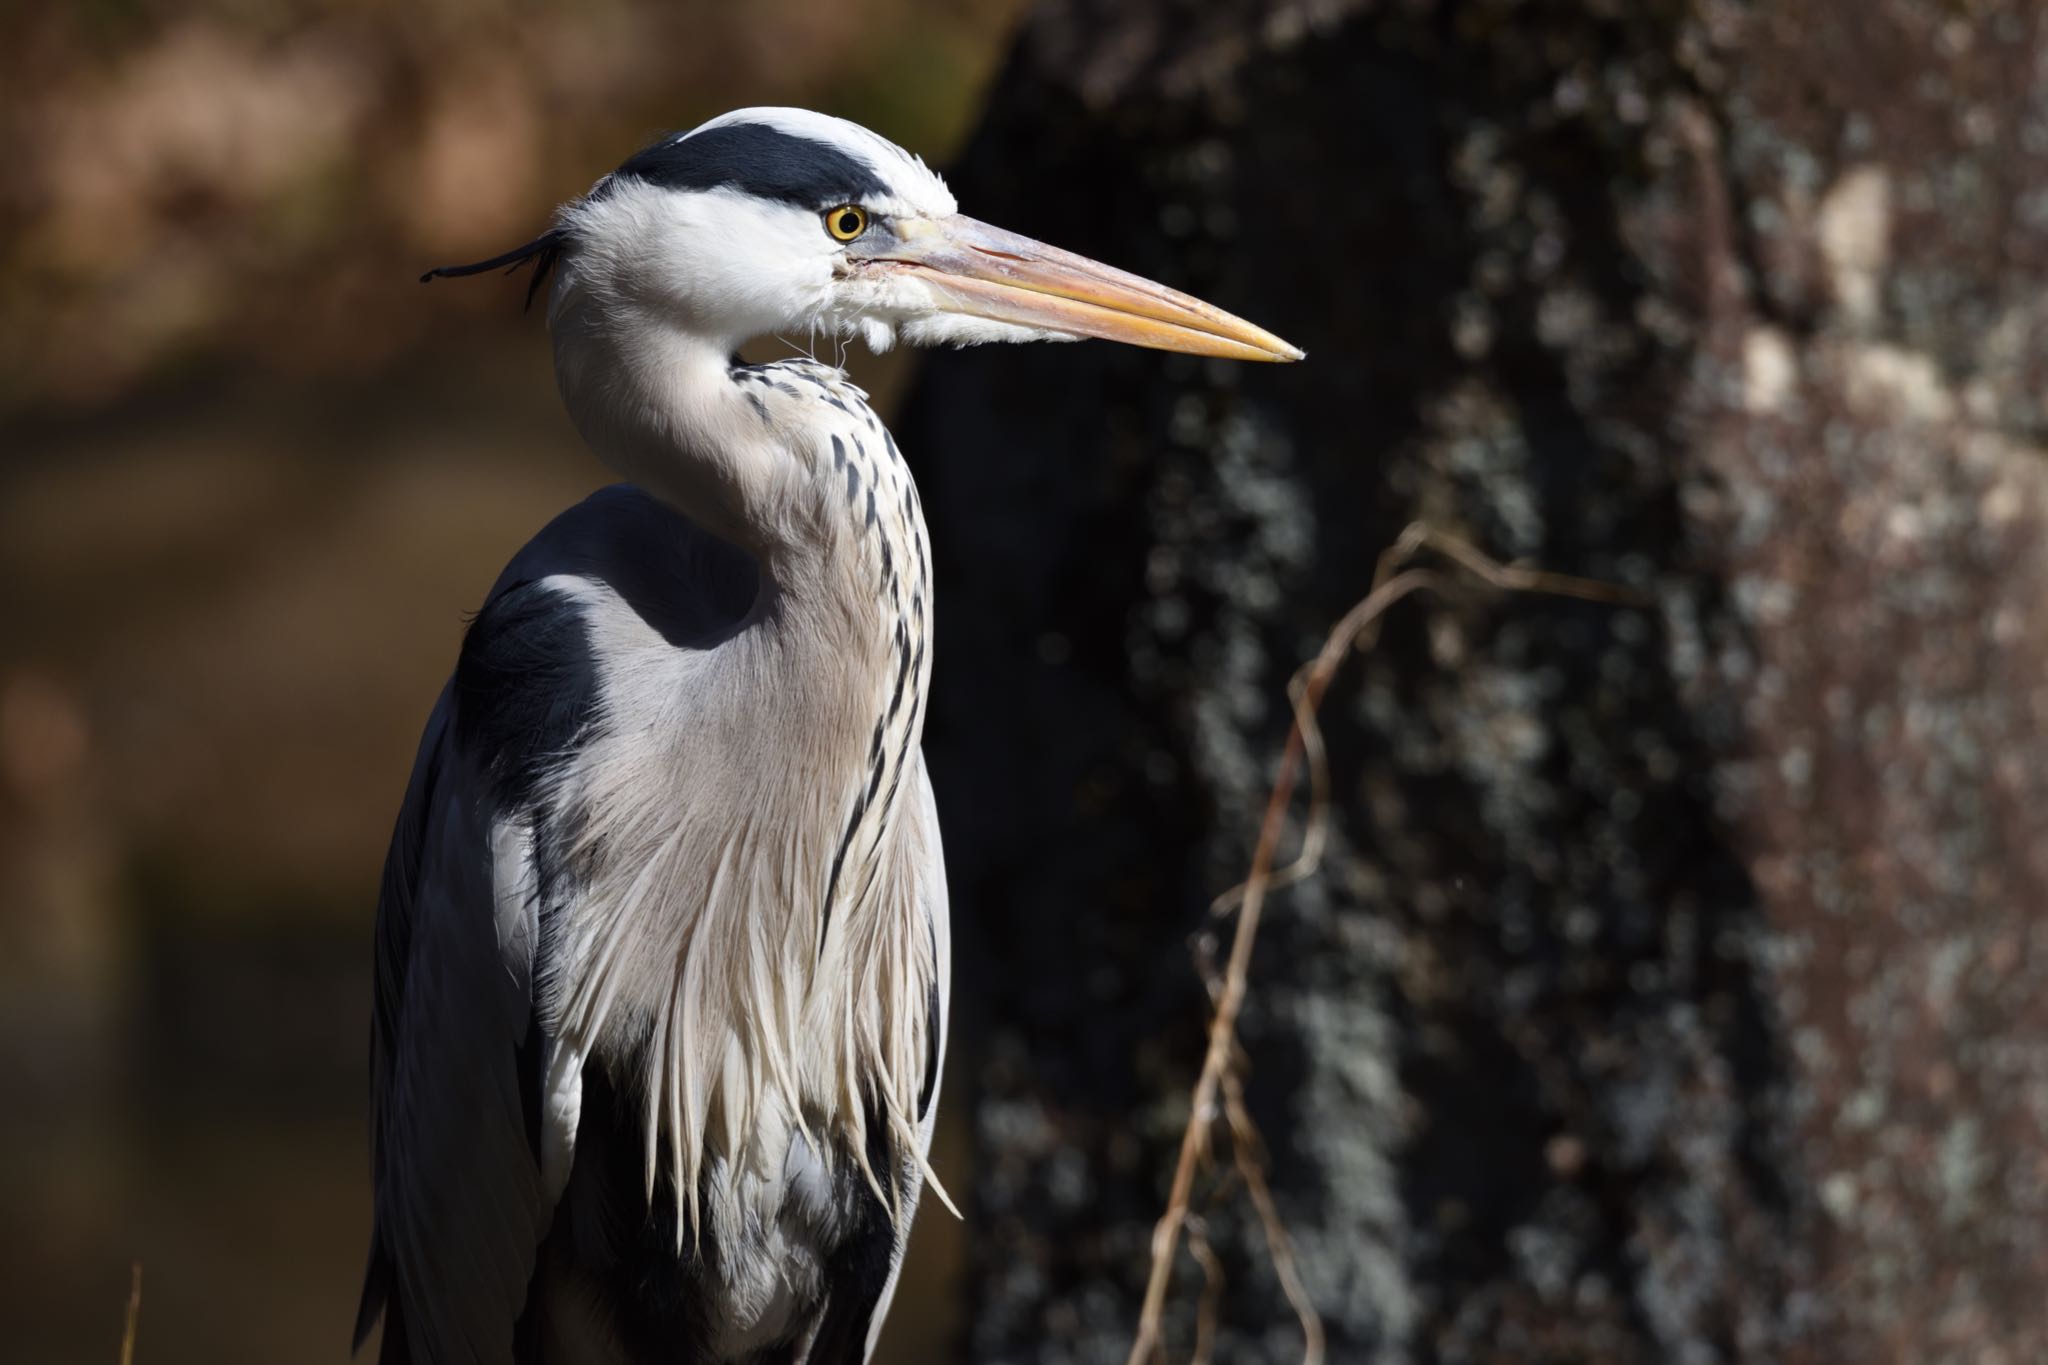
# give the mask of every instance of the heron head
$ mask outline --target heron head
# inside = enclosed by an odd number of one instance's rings
[[[580,290],[603,307],[657,317],[728,351],[756,336],[857,337],[879,352],[900,341],[919,346],[1094,337],[1195,354],[1264,361],[1300,360],[1302,352],[1272,334],[1177,291],[964,216],[941,179],[917,158],[855,123],[798,109],[760,108],[733,112],[641,150],[559,214],[556,225],[533,242],[490,261],[429,272],[427,278],[536,262],[535,289],[550,266],[562,267],[554,298]]]

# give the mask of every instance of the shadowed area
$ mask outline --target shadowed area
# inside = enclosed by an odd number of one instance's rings
[[[974,211],[1259,315],[1311,357],[1284,372],[1152,361],[1114,351],[934,357],[899,428],[930,505],[947,642],[928,741],[953,859],[967,1030],[982,1051],[970,1336],[974,1360],[1123,1359],[1207,1008],[1188,949],[1215,952],[1206,901],[1239,879],[1286,725],[1285,680],[1370,582],[1376,555],[1419,517],[1496,555],[1635,588],[1644,606],[1610,607],[1457,588],[1402,605],[1323,707],[1337,808],[1324,872],[1268,913],[1242,1032],[1279,1201],[1337,1360],[2024,1360],[2043,1349],[2040,1010],[2042,745],[2040,534],[2048,508],[2037,398],[2041,226],[2024,212],[2045,168],[2012,150],[2044,106],[2030,6],[1649,4],[1139,5],[1039,4],[953,180]],[[1226,1273],[1217,1359],[1292,1359],[1299,1339],[1240,1191],[1215,1179],[1195,1202]],[[1167,1337],[1187,1347],[1201,1278],[1184,1260]],[[1022,163],[1057,165],[1072,193],[1045,196]],[[971,443],[981,460],[933,458],[942,441]]]

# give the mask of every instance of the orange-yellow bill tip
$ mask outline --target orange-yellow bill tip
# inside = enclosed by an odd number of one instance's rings
[[[902,242],[891,257],[923,273],[952,311],[1036,329],[1197,355],[1261,362],[1290,362],[1304,359],[1304,352],[1268,331],[1191,296],[1146,279],[961,215],[934,222]]]

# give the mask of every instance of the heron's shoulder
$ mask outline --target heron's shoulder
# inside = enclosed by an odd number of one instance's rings
[[[448,695],[457,749],[477,758],[498,796],[507,804],[527,805],[561,754],[568,750],[596,713],[599,694],[598,664],[586,619],[574,595],[559,579],[501,582],[466,629]]]
[[[591,611],[622,612],[638,617],[671,645],[690,648],[721,636],[748,613],[759,587],[759,566],[748,553],[710,533],[637,487],[623,484],[603,488],[551,520],[507,565],[488,599],[484,616],[490,616],[501,600],[521,594],[538,609],[587,617]]]

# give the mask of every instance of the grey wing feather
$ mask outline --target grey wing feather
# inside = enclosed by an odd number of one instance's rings
[[[549,523],[505,568],[465,638],[454,676],[428,723],[389,856],[378,911],[373,1059],[376,1228],[356,1334],[358,1346],[383,1311],[387,1340],[424,1362],[508,1361],[550,1211],[541,1169],[540,1061],[546,1054],[534,1013],[535,955],[548,953],[546,925],[568,892],[561,879],[560,814],[548,808],[547,783],[601,713],[595,652],[569,579],[604,583],[673,642],[717,634],[747,610],[757,576],[750,558],[691,527],[638,489],[617,486],[601,490]],[[493,844],[524,830],[529,844],[500,860]]]
[[[457,745],[451,692],[444,692],[427,728],[388,861],[378,914],[373,1052],[373,1165],[376,1189],[372,1259],[356,1330],[358,1348],[381,1309],[386,1315],[385,1359],[443,1363],[511,1361],[514,1326],[522,1310],[545,1220],[538,1166],[529,1138],[519,1056],[532,1023],[532,933],[509,933],[499,924],[484,773]]]

